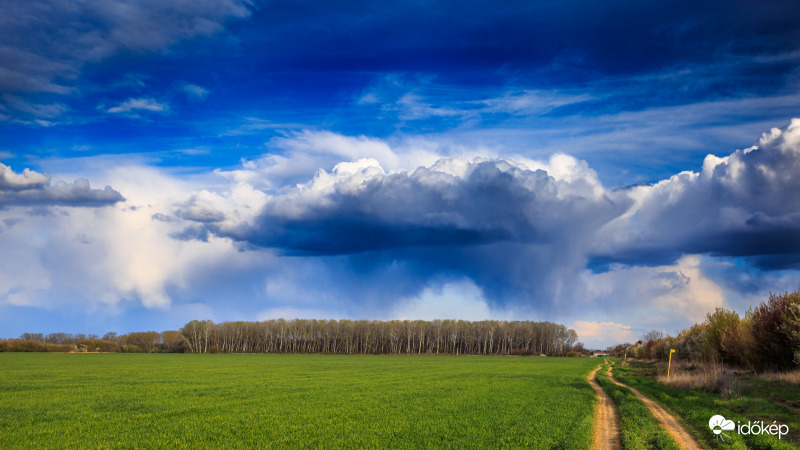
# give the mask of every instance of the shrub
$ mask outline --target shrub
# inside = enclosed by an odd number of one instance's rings
[[[737,313],[733,311],[718,307],[714,312],[706,315],[704,335],[704,344],[706,347],[706,353],[712,356],[712,360],[717,357],[721,357],[724,361],[732,357],[736,353],[728,354],[723,347],[723,340],[726,334],[733,333],[738,329],[740,319]]]
[[[44,344],[47,352],[69,352],[73,351],[75,347],[71,345],[48,344]]]
[[[756,366],[761,369],[783,369],[795,367],[795,353],[800,350],[800,342],[796,342],[794,333],[800,325],[800,321],[794,323],[795,305],[800,303],[800,292],[796,291],[790,294],[786,293],[780,295],[770,294],[769,302],[761,304],[753,310],[748,312],[748,316],[752,321],[751,331],[757,352],[758,358],[755,362]]]

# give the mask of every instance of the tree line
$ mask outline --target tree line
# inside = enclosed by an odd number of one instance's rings
[[[758,370],[777,370],[797,368],[800,364],[800,290],[791,293],[770,294],[769,299],[750,309],[742,318],[734,311],[721,308],[707,314],[705,320],[681,331],[674,337],[655,330],[646,334],[635,344],[623,344],[607,349],[616,356],[627,353],[630,357],[667,360],[671,349],[676,349],[673,358],[702,362],[718,362]]]
[[[389,321],[280,319],[258,322],[227,322],[216,324],[210,321],[191,321],[180,330],[185,338],[186,351],[197,353],[217,352],[250,353],[311,353],[334,354],[405,354],[534,355],[563,356],[579,347],[577,332],[562,325],[548,322],[516,321],[484,321],[440,320],[426,321],[395,320]]]
[[[110,332],[100,337],[94,334],[51,333],[46,335],[42,333],[24,333],[17,339],[0,340],[0,352],[128,352],[133,353],[156,352],[182,352],[184,348],[184,338],[179,330],[158,332],[154,331],[136,332],[120,335],[115,332]]]
[[[578,356],[586,353],[575,331],[560,324],[548,322],[521,321],[405,320],[380,321],[352,320],[277,319],[257,322],[242,321],[215,323],[211,321],[192,320],[178,331],[157,332],[153,331],[124,334],[108,333],[101,338],[95,335],[85,335],[25,333],[18,339],[0,340],[0,351],[75,351],[136,352],[245,353],[386,354],[516,355]]]

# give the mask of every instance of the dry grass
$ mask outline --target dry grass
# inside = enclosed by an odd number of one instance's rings
[[[758,375],[758,379],[759,378],[766,380],[776,381],[777,380],[786,382],[791,384],[800,385],[800,370],[796,370],[791,372],[775,372],[765,373]]]
[[[739,374],[719,364],[707,364],[698,366],[691,365],[680,367],[674,367],[669,380],[665,374],[659,375],[658,380],[660,383],[681,389],[694,389],[712,392],[716,392],[726,396],[739,396],[741,391],[741,383]]]

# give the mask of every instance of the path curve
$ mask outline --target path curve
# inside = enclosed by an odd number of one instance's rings
[[[596,378],[596,374],[602,365],[592,371],[589,376],[589,381],[598,398],[598,405],[595,412],[594,429],[594,444],[593,449],[597,450],[602,449],[611,449],[616,450],[621,449],[619,419],[615,406],[611,399],[597,382]]]
[[[610,380],[617,385],[628,389],[644,403],[653,415],[681,448],[693,450],[702,448],[698,442],[678,421],[675,417],[668,412],[659,404],[646,397],[637,390],[625,384],[620,382],[614,378],[611,371],[612,367],[609,365],[608,374]]]

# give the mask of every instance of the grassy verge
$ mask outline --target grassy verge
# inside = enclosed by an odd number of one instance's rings
[[[693,433],[701,443],[710,448],[763,449],[792,449],[799,448],[800,438],[800,416],[790,408],[775,401],[765,398],[763,385],[760,393],[757,389],[743,389],[740,396],[723,396],[717,393],[690,389],[682,389],[662,384],[655,380],[660,373],[660,368],[648,363],[631,361],[626,367],[622,367],[617,363],[613,371],[615,377],[622,382],[637,389],[643,394],[658,402],[683,419],[689,431]],[[743,423],[763,421],[766,426],[775,422],[789,425],[789,434],[781,439],[770,434],[750,435],[741,435],[734,431],[725,432],[726,436],[724,442],[715,438],[708,425],[709,419],[715,415],[721,415],[735,423]]]
[[[620,431],[622,448],[627,450],[652,449],[676,449],[680,448],[662,427],[658,421],[649,411],[645,404],[640,400],[629,390],[619,386],[610,381],[607,376],[607,363],[597,374],[598,382],[616,405],[620,418]]]
[[[779,403],[795,411],[800,417],[800,372],[785,374],[768,374],[756,377],[749,377],[743,381],[742,395],[753,396],[759,396]]]
[[[585,379],[597,362],[586,358],[265,355],[116,354],[40,354],[0,353],[0,448],[250,448],[254,447],[307,448],[588,448],[591,442],[595,393]]]

